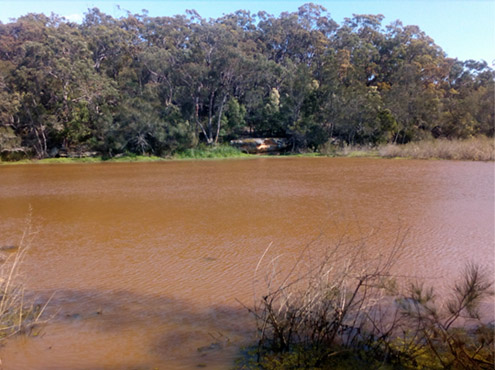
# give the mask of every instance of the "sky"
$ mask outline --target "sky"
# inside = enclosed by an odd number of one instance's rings
[[[471,59],[484,60],[495,68],[495,0],[320,0],[267,0],[263,1],[213,0],[70,0],[44,0],[34,1],[16,0],[0,0],[0,21],[7,24],[11,18],[16,18],[29,13],[43,13],[49,16],[52,12],[75,22],[80,22],[89,8],[97,7],[105,13],[117,18],[126,16],[127,12],[142,14],[143,9],[148,10],[150,16],[171,16],[185,13],[185,9],[194,9],[204,18],[215,18],[242,9],[255,13],[262,10],[276,16],[283,12],[295,12],[303,3],[311,2],[324,6],[330,13],[332,18],[340,24],[346,17],[350,17],[354,14],[383,14],[385,18],[382,23],[385,26],[398,19],[405,25],[417,25],[443,49],[449,57],[465,60]]]

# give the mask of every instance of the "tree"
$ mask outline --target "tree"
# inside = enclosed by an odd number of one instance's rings
[[[296,11],[275,17],[264,12],[256,14],[240,11],[214,19],[203,19],[194,11],[172,17],[151,17],[145,12],[115,19],[95,8],[89,10],[81,26],[55,15],[29,14],[5,25],[0,23],[0,125],[4,146],[22,146],[40,158],[57,154],[62,148],[70,152],[96,151],[109,156],[123,152],[165,155],[179,149],[194,146],[202,141],[211,145],[245,135],[274,136],[291,139],[293,151],[308,148],[316,150],[327,140],[374,145],[387,142],[403,143],[430,137],[466,138],[477,134],[494,135],[494,90],[495,72],[484,62],[451,60],[418,26],[404,26],[399,20],[383,28],[383,15],[353,15],[338,26],[322,6],[306,3]]]

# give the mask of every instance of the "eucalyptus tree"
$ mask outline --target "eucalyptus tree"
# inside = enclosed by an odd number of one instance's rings
[[[15,23],[11,23],[2,27],[1,37],[2,75],[3,84],[2,89],[3,95],[12,95],[7,92],[15,92],[18,98],[17,104],[12,104],[13,98],[5,99],[2,105],[3,116],[2,125],[7,125],[22,137],[25,145],[34,149],[39,157],[47,153],[47,132],[49,128],[40,116],[44,116],[44,111],[40,105],[41,99],[49,102],[49,95],[42,96],[43,82],[43,71],[30,64],[26,59],[30,57],[42,61],[47,61],[48,57],[43,58],[46,44],[46,26],[49,18],[39,15],[28,15],[19,19]]]
[[[449,62],[446,58],[444,52],[423,32],[416,26],[403,26],[399,21],[388,28],[387,37],[387,43],[382,54],[383,77],[377,85],[386,104],[399,124],[399,130],[395,140],[401,142],[428,137],[439,121],[442,108],[442,97],[444,93],[444,82],[449,72]]]
[[[452,60],[417,26],[405,26],[397,21],[384,28],[382,15],[354,15],[339,26],[322,6],[306,3],[295,12],[286,12],[277,17],[261,12],[254,14],[242,10],[216,19],[204,19],[194,11],[175,17],[151,17],[146,14],[131,14],[117,19],[94,8],[89,10],[82,24],[76,25],[61,17],[30,14],[4,25],[0,23],[0,147],[26,147],[39,157],[54,155],[61,147],[71,151],[93,150],[109,155],[124,152],[161,155],[196,145],[201,141],[212,145],[244,135],[282,136],[291,139],[295,150],[307,147],[316,149],[331,138],[350,143],[404,142],[430,136],[467,137],[478,134],[494,135],[494,71],[485,62]]]
[[[246,53],[249,48],[257,49],[253,44],[243,45],[246,41],[243,37],[243,28],[238,24],[239,18],[232,19],[226,17],[215,20],[205,20],[195,13],[190,12],[190,34],[186,48],[182,54],[176,70],[180,77],[182,87],[182,99],[184,107],[188,108],[191,116],[196,126],[197,134],[203,138],[208,144],[214,144],[219,141],[226,108],[236,103],[229,104],[229,99],[236,99],[244,94],[246,90],[246,76],[251,75],[248,71],[251,67],[250,58]]]
[[[10,119],[10,126],[23,137],[24,144],[34,149],[36,156],[41,157],[48,156],[50,148],[77,146],[91,137],[89,126],[90,106],[96,94],[98,85],[91,61],[91,55],[86,41],[76,25],[67,22],[62,18],[53,15],[49,17],[42,15],[27,15],[8,25],[2,34],[2,40],[15,39],[14,44],[9,47],[10,52],[2,52],[2,59],[13,67],[3,77],[4,84],[8,90],[16,92],[11,97],[18,96],[15,100],[18,107]]]
[[[444,96],[443,97],[443,109],[440,123],[438,129],[438,135],[450,137],[468,137],[478,133],[493,136],[494,130],[495,101],[494,98],[495,72],[489,68],[486,62],[479,62],[472,60],[464,61],[452,60]]]

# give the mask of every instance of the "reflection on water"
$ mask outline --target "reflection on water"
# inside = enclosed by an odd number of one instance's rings
[[[401,275],[425,277],[442,288],[452,281],[466,261],[482,262],[493,276],[494,216],[494,172],[492,163],[309,158],[264,158],[249,160],[172,162],[137,164],[32,165],[0,167],[0,247],[17,244],[30,206],[33,210],[32,222],[39,230],[24,267],[27,289],[41,298],[56,292],[52,301],[51,320],[39,338],[15,338],[0,353],[5,368],[55,369],[190,368],[199,365],[228,368],[239,346],[251,337],[253,327],[239,301],[248,305],[253,301],[253,273],[259,258],[271,242],[270,257],[280,256],[280,267],[290,264],[309,242],[316,251],[344,237],[356,240],[374,232],[368,243],[371,255],[379,256],[394,244],[398,231],[407,235],[397,269]]]

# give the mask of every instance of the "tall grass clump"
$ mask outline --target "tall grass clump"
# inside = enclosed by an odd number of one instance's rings
[[[244,364],[241,368],[290,369],[353,369],[357,368],[378,369],[486,369],[494,367],[494,324],[483,324],[478,313],[479,303],[491,294],[491,282],[479,266],[469,265],[460,280],[453,287],[451,296],[443,302],[436,301],[434,290],[419,284],[412,284],[405,291],[390,272],[401,250],[402,243],[393,246],[388,255],[371,258],[366,256],[364,242],[353,246],[346,243],[339,243],[315,263],[307,260],[302,254],[288,273],[284,274],[275,267],[277,258],[268,263],[265,276],[267,287],[264,293],[249,310],[255,319],[258,333],[258,343],[249,364]],[[351,246],[353,251],[348,253],[342,251]],[[263,256],[256,270],[262,265]]]
[[[407,143],[402,145],[389,144],[379,148],[379,154],[383,157],[402,157],[420,159],[429,159],[433,158],[438,159],[463,160],[486,161],[491,161],[495,160],[495,142],[493,138],[482,137],[470,138],[472,139],[460,140],[458,139],[454,140],[440,139]]]
[[[40,319],[46,306],[36,305],[25,297],[25,291],[22,279],[21,268],[32,239],[31,228],[29,224],[22,236],[18,247],[12,246],[4,248],[2,259],[0,263],[0,343],[14,335],[23,332],[28,332],[37,324],[41,322]]]
[[[339,144],[332,143],[330,140],[319,148],[319,152],[321,155],[333,157],[374,157],[378,156],[378,152],[376,148],[369,145],[353,145],[345,143]]]
[[[219,158],[242,157],[246,157],[250,155],[244,153],[240,150],[229,145],[220,145],[212,146],[200,145],[195,148],[186,149],[181,151],[176,152],[173,156],[174,159],[206,159]]]

